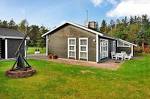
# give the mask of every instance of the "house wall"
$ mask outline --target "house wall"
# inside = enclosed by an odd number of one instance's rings
[[[96,41],[96,35],[81,29],[73,26],[72,25],[68,25],[50,34],[48,38],[49,38],[48,53],[50,53],[58,55],[58,57],[63,58],[68,58],[68,38],[71,37],[75,37],[76,39],[77,44],[76,47],[76,59],[79,59],[79,38],[82,37],[88,38],[88,60],[91,61],[96,61],[96,42],[92,40],[95,39]]]
[[[15,58],[17,56],[15,54],[19,46],[22,41],[23,40],[17,39],[8,39],[8,49],[7,47],[8,51],[8,58]],[[24,45],[24,43],[21,49],[21,52],[24,57],[25,52]]]

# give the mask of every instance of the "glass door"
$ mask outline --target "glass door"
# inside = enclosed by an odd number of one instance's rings
[[[108,40],[106,39],[100,39],[100,59],[103,59],[108,57]]]

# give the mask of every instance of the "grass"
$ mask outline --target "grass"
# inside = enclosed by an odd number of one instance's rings
[[[127,61],[121,66],[118,70],[114,71],[102,69],[98,69],[90,67],[86,67],[69,65],[62,64],[51,62],[45,61],[29,60],[29,63],[37,70],[37,74],[33,76],[28,78],[18,79],[11,79],[5,76],[4,72],[11,67],[14,62],[12,61],[0,61],[0,97],[3,99],[100,99],[98,98],[107,99],[149,99],[150,97],[150,55],[144,55],[144,57],[133,60]],[[83,73],[82,71],[89,71]]]
[[[39,49],[41,54],[44,54],[46,52],[46,48],[33,47],[28,47],[27,52],[27,54],[34,54],[36,48],[37,49],[38,48]]]

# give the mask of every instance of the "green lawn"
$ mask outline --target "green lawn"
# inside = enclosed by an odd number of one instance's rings
[[[34,54],[36,48],[37,49],[38,48],[39,49],[41,54],[44,54],[46,52],[46,48],[33,47],[28,47],[27,52],[27,54]]]
[[[88,67],[76,66],[62,64],[44,61],[30,60],[29,61],[30,64],[37,70],[37,74],[33,76],[28,78],[18,79],[13,79],[7,78],[4,74],[4,73],[7,69],[11,67],[14,62],[10,61],[0,61],[0,95],[1,99],[102,99],[150,99],[150,55],[146,55],[142,58],[141,58],[134,60],[127,61],[116,71],[92,68]],[[82,73],[84,72],[82,71],[88,71],[86,72]]]

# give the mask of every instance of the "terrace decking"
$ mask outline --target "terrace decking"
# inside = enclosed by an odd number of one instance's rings
[[[105,62],[101,63],[99,63],[88,61],[77,60],[69,59],[60,58],[56,59],[49,59],[47,56],[43,55],[39,54],[41,55],[28,55],[28,58],[31,59],[45,60],[59,63],[68,64],[76,65],[85,66],[92,67],[101,68],[113,70],[117,70],[119,67],[123,62],[119,63],[116,63],[115,60],[109,60]]]

